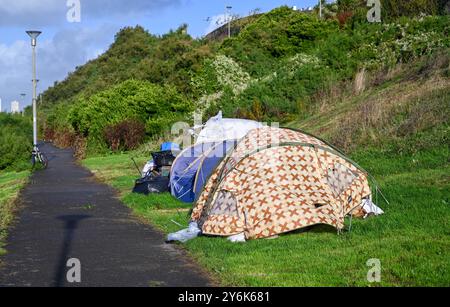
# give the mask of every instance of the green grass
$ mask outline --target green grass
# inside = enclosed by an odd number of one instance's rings
[[[450,286],[450,167],[448,163],[449,147],[439,150],[432,150],[412,156],[389,155],[372,150],[356,153],[352,156],[364,167],[373,173],[390,201],[390,205],[380,202],[386,214],[380,217],[353,221],[353,232],[337,235],[335,230],[328,227],[318,227],[308,232],[291,233],[272,240],[256,240],[241,244],[233,244],[222,238],[210,237],[201,237],[184,244],[185,248],[224,285],[239,286],[374,286],[368,283],[366,278],[369,268],[366,264],[369,259],[379,258],[382,265],[382,282],[376,286]],[[123,201],[140,217],[166,233],[181,230],[174,221],[186,226],[189,220],[188,212],[191,206],[178,202],[168,194],[144,196],[130,194],[136,174],[129,155],[87,158],[83,164],[94,171],[99,178],[117,188]],[[139,158],[141,164],[146,158]]]
[[[14,202],[19,193],[21,189],[27,181],[29,174],[28,170],[21,172],[0,172],[0,255],[6,252],[3,248],[4,242],[7,235],[7,228],[13,220]]]

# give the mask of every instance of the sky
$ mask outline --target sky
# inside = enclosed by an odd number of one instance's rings
[[[188,33],[194,37],[201,37],[217,27],[216,21],[223,20],[226,6],[232,6],[232,13],[245,16],[258,7],[263,13],[283,5],[301,8],[311,7],[318,3],[315,0],[171,0],[0,0],[0,98],[2,102],[2,111],[9,111],[11,101],[18,100],[22,108],[31,104],[32,91],[31,48],[30,40],[25,31],[30,29],[43,31],[37,42],[37,65],[38,93],[42,92],[57,81],[61,81],[77,67],[105,52],[114,40],[114,36],[122,27],[140,25],[153,34],[164,34],[184,23],[189,24]],[[21,94],[27,94],[23,99]]]

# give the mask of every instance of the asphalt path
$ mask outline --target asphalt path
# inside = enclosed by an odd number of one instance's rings
[[[0,286],[68,287],[133,287],[182,286],[193,287],[210,285],[209,278],[186,254],[180,247],[164,244],[164,236],[150,226],[142,223],[132,215],[131,211],[116,198],[114,190],[106,185],[96,182],[91,173],[75,162],[72,151],[58,149],[46,143],[40,148],[49,158],[49,168],[34,173],[28,186],[23,190],[19,199],[20,209],[16,220],[9,233],[6,249],[8,253],[0,259]],[[82,282],[76,282],[79,276]]]

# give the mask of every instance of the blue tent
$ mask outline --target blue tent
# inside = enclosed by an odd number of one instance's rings
[[[190,203],[195,201],[200,194],[210,175],[219,164],[225,157],[229,150],[233,149],[237,141],[223,141],[225,142],[211,143],[204,143],[195,145],[184,150],[180,153],[174,162],[171,170],[170,183],[170,187],[172,195],[183,202]]]

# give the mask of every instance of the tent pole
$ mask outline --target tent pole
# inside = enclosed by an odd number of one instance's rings
[[[134,158],[135,157],[131,157],[131,159],[133,162],[140,176],[142,176],[141,170],[139,168]]]

